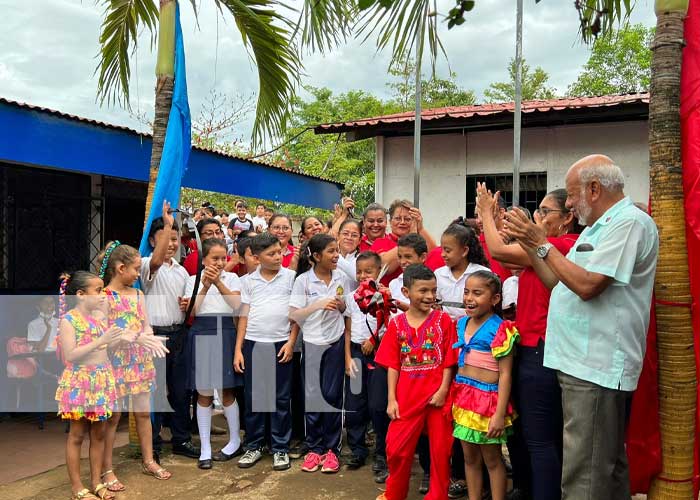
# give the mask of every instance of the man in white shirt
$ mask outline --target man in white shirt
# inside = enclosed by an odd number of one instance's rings
[[[173,453],[197,459],[201,451],[191,443],[191,431],[190,402],[193,396],[186,386],[186,362],[185,341],[186,337],[185,314],[181,308],[186,302],[183,297],[187,280],[189,276],[187,272],[174,258],[178,251],[180,242],[177,224],[168,212],[169,204],[164,203],[163,216],[153,221],[149,232],[149,242],[154,248],[152,255],[142,259],[140,277],[143,290],[146,295],[146,305],[148,318],[155,335],[167,336],[166,375],[167,399],[173,410],[170,420]],[[159,434],[161,426],[162,413],[155,413],[153,429],[154,450],[160,450]]]
[[[44,296],[39,301],[36,306],[40,315],[28,323],[27,331],[27,341],[33,348],[36,352],[51,351],[56,351],[56,340],[58,325],[58,319],[54,316],[55,310],[55,304],[52,296]]]

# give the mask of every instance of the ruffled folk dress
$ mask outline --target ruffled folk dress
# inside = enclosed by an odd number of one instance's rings
[[[117,401],[117,395],[112,367],[108,364],[83,365],[74,363],[66,363],[65,368],[59,380],[55,398],[58,403],[58,414],[62,419],[77,420],[84,418],[90,421],[103,421],[110,418]],[[85,317],[77,309],[72,309],[63,317],[74,328],[77,347],[87,345],[102,336],[105,330],[102,324],[96,319],[90,316]]]
[[[119,347],[111,351],[111,358],[118,396],[122,398],[129,395],[152,392],[155,388],[156,372],[152,354],[144,347],[136,343],[131,343],[124,346]],[[146,324],[146,316],[143,303],[139,300],[141,296],[141,292],[137,290],[137,295],[124,295],[108,288],[104,288],[109,306],[108,327],[115,325],[123,329],[136,331],[142,333]]]
[[[476,444],[501,444],[506,442],[508,435],[512,434],[512,424],[516,415],[509,400],[504,418],[506,431],[500,438],[487,438],[490,418],[496,413],[498,401],[498,383],[492,384],[458,374],[452,388],[452,413],[454,421],[453,436],[461,440]],[[497,360],[511,354],[520,337],[514,322],[502,320],[499,316],[493,315],[470,337],[466,337],[466,327],[470,318],[466,316],[459,319],[457,323],[458,342],[453,346],[460,349],[458,366],[472,365],[480,368],[482,364],[492,364],[483,356],[491,356]],[[482,363],[478,362],[481,357]]]

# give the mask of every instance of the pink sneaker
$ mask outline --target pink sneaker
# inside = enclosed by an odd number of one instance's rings
[[[312,452],[308,452],[305,457],[302,466],[302,471],[307,472],[314,472],[318,470],[321,466],[322,458],[319,454]]]
[[[336,473],[339,471],[340,465],[337,457],[333,451],[330,450],[322,457],[323,461],[321,471],[323,473]]]

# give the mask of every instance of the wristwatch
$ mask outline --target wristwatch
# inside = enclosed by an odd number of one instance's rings
[[[536,255],[541,259],[545,259],[548,254],[550,250],[553,246],[553,244],[549,242],[548,242],[541,245],[536,248]]]

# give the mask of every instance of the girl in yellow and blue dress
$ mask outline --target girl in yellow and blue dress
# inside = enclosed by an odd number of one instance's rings
[[[103,282],[97,275],[84,271],[78,271],[72,275],[64,274],[61,278],[58,352],[66,366],[59,380],[55,398],[58,403],[58,415],[71,422],[66,444],[66,462],[73,495],[71,499],[113,499],[114,495],[107,490],[107,486],[101,483],[100,475],[104,451],[106,422],[110,419],[117,400],[114,377],[106,349],[117,342],[122,330],[115,325],[105,331],[105,317],[99,309],[104,301]],[[89,435],[90,446],[91,490],[84,487],[80,477],[80,459],[82,442]],[[69,297],[71,309],[67,311],[67,296]]]
[[[470,500],[481,499],[483,483],[482,462],[487,466],[493,500],[505,500],[506,488],[506,472],[500,449],[512,431],[512,422],[515,417],[510,401],[514,345],[519,341],[519,335],[513,322],[502,320],[497,314],[501,301],[501,284],[499,278],[490,271],[478,270],[466,279],[463,298],[467,316],[460,318],[457,323],[458,342],[453,346],[460,349],[457,376],[452,388],[453,414],[454,424],[453,435],[461,441],[465,459],[467,486]]]
[[[150,397],[155,388],[156,373],[153,358],[164,357],[167,351],[163,344],[166,339],[154,336],[147,319],[144,294],[133,286],[140,274],[141,258],[137,249],[114,240],[109,243],[101,255],[100,275],[108,285],[103,289],[106,296],[108,325],[124,329],[119,342],[110,348],[110,357],[115,378],[116,390],[122,408],[131,400],[142,457],[142,472],[160,480],[170,479],[171,474],[154,461],[150,413],[151,409]],[[112,452],[121,413],[119,408],[114,414],[107,427],[104,460],[103,478],[111,492],[125,491],[125,487],[117,478],[112,469]]]

